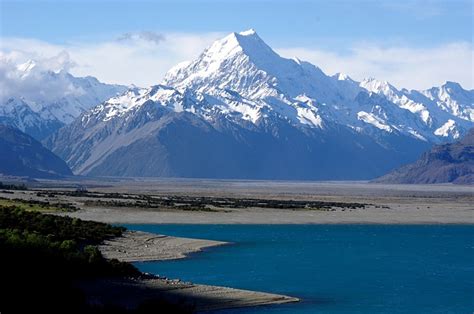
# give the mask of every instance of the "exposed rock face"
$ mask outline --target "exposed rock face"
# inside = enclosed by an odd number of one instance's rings
[[[447,183],[474,184],[474,127],[464,138],[455,143],[434,146],[431,150],[423,154],[421,158],[414,163],[407,165],[388,174],[376,180],[376,182],[395,183]]]

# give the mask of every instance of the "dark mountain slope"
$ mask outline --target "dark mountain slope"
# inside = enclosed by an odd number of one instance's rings
[[[44,147],[40,143],[30,136],[12,127],[4,125],[0,125],[0,173],[6,175],[24,176],[41,178],[50,177],[55,177],[65,175],[72,175],[71,171],[64,161]]]

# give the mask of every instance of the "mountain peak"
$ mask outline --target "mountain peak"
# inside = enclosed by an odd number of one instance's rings
[[[446,83],[441,86],[444,88],[449,88],[453,90],[460,91],[458,90],[462,90],[462,86],[459,83],[450,81],[446,81]]]
[[[378,94],[383,94],[387,96],[391,95],[392,96],[398,93],[398,90],[393,86],[386,81],[384,81],[378,80],[372,77],[369,77],[360,82],[360,86],[370,92],[372,92]]]
[[[250,29],[239,33],[232,33],[222,39],[215,42],[204,52],[204,55],[210,58],[217,60],[226,59],[238,53],[243,53],[252,58],[264,58],[273,57],[278,56],[258,35],[254,29]]]
[[[243,75],[254,75],[261,70],[269,74],[272,74],[281,68],[283,72],[287,72],[289,60],[282,58],[267,45],[257,34],[253,28],[239,33],[231,33],[225,37],[216,41],[208,48],[195,60],[191,62],[182,64],[171,69],[165,76],[163,84],[172,86],[179,89],[193,87],[201,91],[207,87],[213,87],[232,82],[236,84],[233,88],[238,90],[237,85],[242,84],[248,87],[251,85],[252,80],[245,81],[240,79]],[[295,61],[290,62],[296,65]],[[259,72],[261,76],[263,72]]]
[[[335,74],[332,77],[339,81],[349,81],[354,82],[350,76],[344,73],[339,72]]]
[[[258,36],[255,30],[251,29],[238,33],[232,33],[214,43],[208,48],[194,61],[171,69],[164,78],[163,84],[172,86],[181,91],[187,88],[195,89],[200,92],[220,94],[223,89],[229,89],[237,92],[242,96],[249,98],[260,98],[264,96],[284,95],[291,97],[295,97],[304,93],[310,97],[318,96],[318,101],[325,102],[340,96],[335,96],[331,89],[333,81],[315,66],[305,61],[284,58],[280,56]]]

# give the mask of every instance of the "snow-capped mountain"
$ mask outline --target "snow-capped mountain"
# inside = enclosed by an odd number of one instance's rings
[[[271,111],[286,118],[290,123],[312,127],[323,128],[324,123],[329,121],[359,129],[365,128],[368,124],[385,132],[397,131],[406,135],[434,142],[457,138],[468,130],[474,121],[474,91],[466,91],[458,84],[449,82],[441,87],[423,91],[400,91],[388,83],[372,79],[357,82],[345,75],[339,74],[332,77],[326,75],[317,67],[307,62],[282,58],[263,42],[253,29],[242,33],[234,33],[216,42],[197,59],[189,63],[183,63],[170,70],[166,75],[163,84],[175,87],[179,90],[192,89],[223,100],[222,111],[235,115],[241,114],[240,118],[255,122],[266,117],[263,111]],[[361,103],[356,99],[360,92],[381,95],[387,102],[383,107],[375,103]],[[229,103],[227,94],[229,90],[237,93],[244,101]]]
[[[109,98],[128,90],[126,86],[105,84],[100,82],[95,77],[75,77],[63,70],[57,72],[45,70],[37,67],[35,62],[31,60],[17,66],[15,71],[9,72],[9,80],[3,82],[6,86],[0,98],[0,121],[14,126],[38,139],[42,139],[60,127],[71,122],[82,113]]]
[[[49,135],[64,125],[56,119],[45,119],[40,113],[33,111],[30,105],[20,98],[10,98],[0,105],[0,124],[12,126],[37,139],[41,139]]]
[[[317,67],[307,62],[279,57],[252,29],[241,33],[233,33],[211,45],[196,60],[179,64],[168,72],[161,84],[144,89],[134,88],[121,95],[108,100],[85,113],[46,141],[47,146],[64,159],[76,173],[98,175],[213,177],[292,179],[357,179],[374,177],[402,164],[415,160],[421,152],[436,143],[457,138],[473,126],[473,93],[451,83],[425,91],[398,90],[388,83],[370,79],[358,82],[343,74],[328,76]]]
[[[318,68],[308,63],[297,60],[284,59],[277,54],[265,43],[258,36],[253,30],[240,33],[234,33],[216,42],[197,59],[189,64],[183,63],[172,69],[166,75],[162,84],[172,86],[182,91],[188,89],[200,92],[212,97],[217,106],[224,113],[254,123],[267,118],[269,113],[278,115],[295,125],[302,124],[322,128],[320,111],[325,112],[324,108],[314,105],[318,103],[346,102],[355,95],[350,95],[350,90],[344,92],[339,90],[335,80],[327,76]]]

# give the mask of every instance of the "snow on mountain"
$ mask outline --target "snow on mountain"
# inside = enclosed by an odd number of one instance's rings
[[[392,128],[388,125],[383,123],[385,122],[377,116],[372,113],[368,113],[364,111],[359,111],[357,114],[357,118],[362,121],[364,122],[372,125],[379,129],[383,130],[387,132],[392,132]]]
[[[420,92],[432,101],[436,103],[438,107],[454,116],[474,123],[474,90],[467,91],[462,88],[460,84],[453,82],[447,82],[440,87],[434,87],[428,90],[422,91]]]
[[[6,72],[2,79],[2,90],[0,94],[0,119],[4,121],[12,121],[13,125],[23,131],[39,139],[48,134],[48,130],[41,126],[45,124],[60,126],[71,122],[82,113],[109,98],[126,90],[125,86],[105,84],[100,82],[95,77],[75,77],[63,70],[55,71],[47,70],[37,64],[33,59],[17,65],[8,64],[4,59],[0,60],[4,62],[2,70]],[[41,129],[43,128],[44,132],[33,134],[27,131],[35,125]],[[17,110],[23,111],[23,115],[16,114]],[[18,110],[12,109],[15,104],[19,106]],[[28,110],[23,107],[28,106]],[[31,111],[27,115],[26,111]]]
[[[36,63],[32,60],[28,60],[27,62],[18,65],[17,68],[21,73],[21,77],[29,76],[27,75],[32,72],[33,68],[36,67]]]
[[[21,98],[11,98],[1,104],[0,107],[0,124],[10,125],[38,139],[44,138],[59,128],[64,125],[55,119],[45,119],[38,113],[32,110],[31,105]]]
[[[453,139],[459,138],[461,134],[465,134],[470,127],[472,127],[474,120],[473,112],[474,108],[474,91],[469,91],[465,90],[457,83],[448,82],[440,87],[434,87],[425,91],[416,91],[398,90],[387,82],[383,82],[372,79],[368,79],[361,82],[360,86],[370,92],[382,95],[388,100],[399,107],[412,113],[420,119],[423,123],[419,128],[419,133],[435,142],[440,140],[439,137]],[[449,125],[450,132],[440,132],[447,125]]]
[[[157,104],[170,110],[176,112],[180,112],[185,111],[194,112],[195,107],[191,101],[191,106],[188,107],[184,99],[186,96],[174,89],[163,85],[156,85],[151,87],[142,89],[138,88],[129,89],[128,91],[121,95],[114,97],[95,107],[90,112],[83,115],[82,120],[84,121],[93,116],[102,120],[103,121],[108,121],[117,118],[122,118],[139,110],[145,103],[150,102]]]
[[[435,135],[445,137],[459,138],[459,132],[456,128],[456,123],[454,120],[450,119],[448,121],[439,128],[434,131]]]
[[[250,30],[240,33],[234,33],[216,42],[203,52],[197,59],[174,68],[166,74],[163,83],[182,91],[188,89],[196,91],[214,97],[222,102],[222,110],[231,114],[239,114],[242,119],[256,123],[261,119],[268,117],[268,113],[282,116],[291,123],[297,125],[302,123],[314,127],[322,128],[322,120],[317,107],[312,104],[334,101],[344,96],[334,83],[334,79],[327,76],[318,68],[308,63],[295,60],[282,58],[276,53],[258,36],[254,30]],[[301,101],[300,99],[311,100],[311,104]],[[235,96],[229,103],[229,93]]]
[[[163,85],[170,85],[180,90],[187,88],[201,92],[211,94],[215,93],[219,94],[219,90],[228,89],[238,93],[245,98],[257,100],[267,97],[278,97],[283,96],[283,92],[292,98],[304,94],[310,97],[316,96],[320,98],[334,96],[330,94],[326,95],[325,87],[333,85],[332,79],[328,77],[318,68],[306,62],[282,58],[267,45],[257,34],[254,30],[239,33],[233,33],[222,39],[217,41],[207,49],[194,61],[181,64],[180,68],[175,68],[165,75]]]

